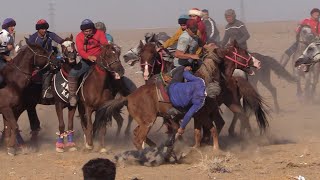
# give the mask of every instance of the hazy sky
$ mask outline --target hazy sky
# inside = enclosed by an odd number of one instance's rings
[[[55,1],[55,15],[55,29],[57,32],[68,31],[79,31],[80,24],[83,19],[88,18],[94,21],[102,21],[106,23],[108,29],[113,30],[117,29],[138,28],[171,27],[177,26],[177,19],[182,13],[187,13],[189,8],[197,7],[201,9],[205,8],[209,10],[210,16],[214,18],[219,24],[225,24],[224,15],[224,11],[229,8],[235,9],[239,18],[240,16],[240,0],[23,0],[19,1],[12,1],[1,8],[0,15],[1,25],[5,17],[12,17],[17,21],[16,32],[35,32],[35,24],[38,19],[43,18],[47,20],[52,27],[49,16],[49,1]],[[293,20],[299,20],[309,16],[310,10],[314,7],[320,8],[320,4],[318,0],[244,0],[245,4],[245,14],[247,22]]]

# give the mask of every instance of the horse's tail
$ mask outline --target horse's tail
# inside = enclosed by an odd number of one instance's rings
[[[268,68],[274,71],[275,74],[281,78],[282,78],[291,83],[295,83],[297,81],[295,77],[290,74],[277,60],[272,57],[268,56],[265,56],[258,53],[253,53],[254,56],[263,63],[263,67],[261,68]]]
[[[266,128],[268,128],[269,124],[267,118],[268,113],[267,108],[268,107],[261,97],[247,80],[241,77],[233,77],[236,79],[237,85],[239,89],[240,94],[243,98],[243,103],[247,105],[246,108],[251,111],[255,113],[256,119],[261,133],[265,132]]]
[[[120,111],[123,106],[127,106],[128,99],[126,98],[128,97],[123,97],[121,96],[120,98],[108,101],[106,104],[101,107],[96,111],[95,120],[95,128],[93,129],[97,130],[101,127],[105,126],[112,121],[112,116],[114,112],[120,112]]]

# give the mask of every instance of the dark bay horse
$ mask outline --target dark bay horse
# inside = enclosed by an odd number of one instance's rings
[[[157,116],[165,117],[168,110],[172,105],[166,102],[162,102],[158,100],[157,92],[155,83],[148,83],[138,88],[135,92],[124,98],[114,100],[109,102],[106,106],[106,115],[111,114],[115,110],[121,108],[125,105],[128,107],[128,112],[138,124],[134,131],[134,138],[133,142],[137,149],[142,149],[142,144],[148,140],[147,135],[155,121]],[[243,64],[252,65],[252,60],[246,51],[241,51],[235,42],[235,46],[229,48],[224,50],[217,50],[218,56],[223,59],[227,68],[224,69],[224,73],[231,77],[234,70],[236,66],[235,64]],[[204,80],[209,79],[208,81],[220,81],[220,75],[219,71],[217,67],[211,66],[207,63],[214,61],[210,58],[206,59],[201,67],[202,67],[211,73],[202,76]],[[211,130],[214,140],[214,148],[217,149],[219,148],[217,131],[215,127],[212,127],[212,120],[208,123],[209,119],[208,116],[208,112],[203,111],[202,121],[195,116],[195,124],[197,121],[200,125],[200,127],[205,124],[211,124]],[[216,105],[210,103],[210,105],[208,109],[212,109],[210,113],[215,112],[219,112],[217,102]],[[267,122],[265,118],[264,120],[259,127],[263,128],[267,128]],[[110,120],[107,118],[99,118],[100,123],[104,123]],[[218,123],[223,126],[224,122],[221,122],[222,117]],[[208,105],[204,106],[208,108]],[[198,112],[201,113],[201,110]]]
[[[85,81],[83,82],[78,94],[79,99],[78,108],[81,120],[81,124],[84,132],[85,147],[90,150],[93,149],[93,125],[91,116],[93,112],[98,110],[108,101],[113,99],[117,92],[121,92],[124,94],[126,94],[124,87],[125,87],[121,78],[124,73],[124,69],[119,58],[121,53],[121,48],[114,44],[108,44],[110,45],[103,46],[101,54],[98,58],[95,65],[92,66],[89,71],[87,76],[85,77]],[[106,152],[104,145],[106,130],[106,124],[100,124],[100,145],[101,147],[100,152]],[[97,115],[100,113],[96,113],[96,117]]]
[[[2,100],[0,103],[0,112],[3,116],[5,121],[7,121],[7,124],[5,124],[5,137],[7,142],[8,152],[9,155],[15,155],[16,138],[19,132],[17,121],[18,118],[17,113],[19,105],[22,103],[22,95],[25,89],[30,83],[32,74],[36,69],[41,70],[49,66],[52,61],[50,59],[50,54],[40,46],[27,43],[27,45],[21,48],[20,52],[17,55],[12,61],[8,63],[6,67],[2,70],[1,74],[5,77],[5,86],[0,89],[0,96]]]

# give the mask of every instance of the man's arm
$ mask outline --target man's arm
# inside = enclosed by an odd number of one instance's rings
[[[180,126],[180,128],[185,129],[187,125],[190,121],[193,116],[198,110],[202,108],[204,104],[204,100],[203,99],[203,103],[201,103],[193,104],[186,114],[185,115]]]
[[[198,55],[194,54],[189,54],[185,53],[186,50],[188,46],[189,41],[187,40],[189,39],[180,36],[178,42],[177,49],[174,55],[176,58],[183,59],[199,59]]]
[[[178,41],[180,36],[183,32],[181,28],[179,28],[173,36],[166,41],[164,42],[163,47],[163,48],[167,48],[171,46]]]
[[[80,39],[80,35],[77,35],[76,40],[76,44],[77,50],[80,56],[84,59],[88,59],[89,54],[85,51],[84,46],[84,41],[81,37]]]
[[[230,36],[228,30],[225,30],[225,32],[223,40],[221,42],[221,47],[225,47],[228,42],[230,38]]]
[[[62,38],[56,34],[52,32],[51,31],[50,36],[52,39],[53,40],[57,43],[60,44],[62,44],[64,40]]]
[[[189,70],[185,70],[183,73],[183,77],[188,81],[190,82],[202,80],[200,78],[195,76],[191,74]]]
[[[239,44],[246,42],[250,37],[249,33],[245,25],[244,25],[239,29],[240,31],[243,35],[238,41]]]

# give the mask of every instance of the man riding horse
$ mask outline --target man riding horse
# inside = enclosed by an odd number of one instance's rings
[[[313,8],[310,13],[311,17],[309,18],[304,19],[299,25],[296,30],[297,37],[300,32],[301,28],[301,27],[306,25],[310,27],[313,34],[317,37],[320,35],[320,26],[319,22],[320,10],[317,8]],[[291,56],[297,51],[298,45],[298,37],[296,41],[296,42],[289,47],[282,56],[280,62],[283,67],[285,67],[287,64]]]
[[[96,60],[98,55],[99,56],[101,52],[101,45],[105,45],[108,44],[105,34],[102,30],[97,30],[93,22],[88,19],[82,21],[80,27],[81,31],[76,37],[76,46],[79,54],[82,58],[79,63],[74,66],[71,70],[68,77],[69,85],[69,91],[70,95],[69,98],[69,102],[71,106],[76,106],[77,100],[76,94],[78,87],[78,80],[80,76],[87,72],[90,68],[90,66],[94,65]]]
[[[55,33],[53,32],[48,31],[49,25],[47,21],[43,19],[39,19],[41,20],[38,20],[35,26],[36,32],[30,36],[28,41],[29,43],[38,44],[48,51],[49,52],[50,52],[54,51],[54,47],[52,46],[52,42],[54,41],[59,44],[63,44],[63,39]],[[51,98],[54,96],[46,89],[48,89],[53,76],[53,72],[49,71],[47,72],[41,72],[38,74],[43,75],[44,81],[42,87],[42,98]]]
[[[6,18],[3,23],[2,25],[2,29],[0,33],[0,71],[4,68],[7,62],[11,60],[10,53],[14,48],[14,39],[13,35],[16,24],[15,20],[11,18]],[[0,85],[2,84],[3,80],[4,76],[3,78],[0,74]]]

